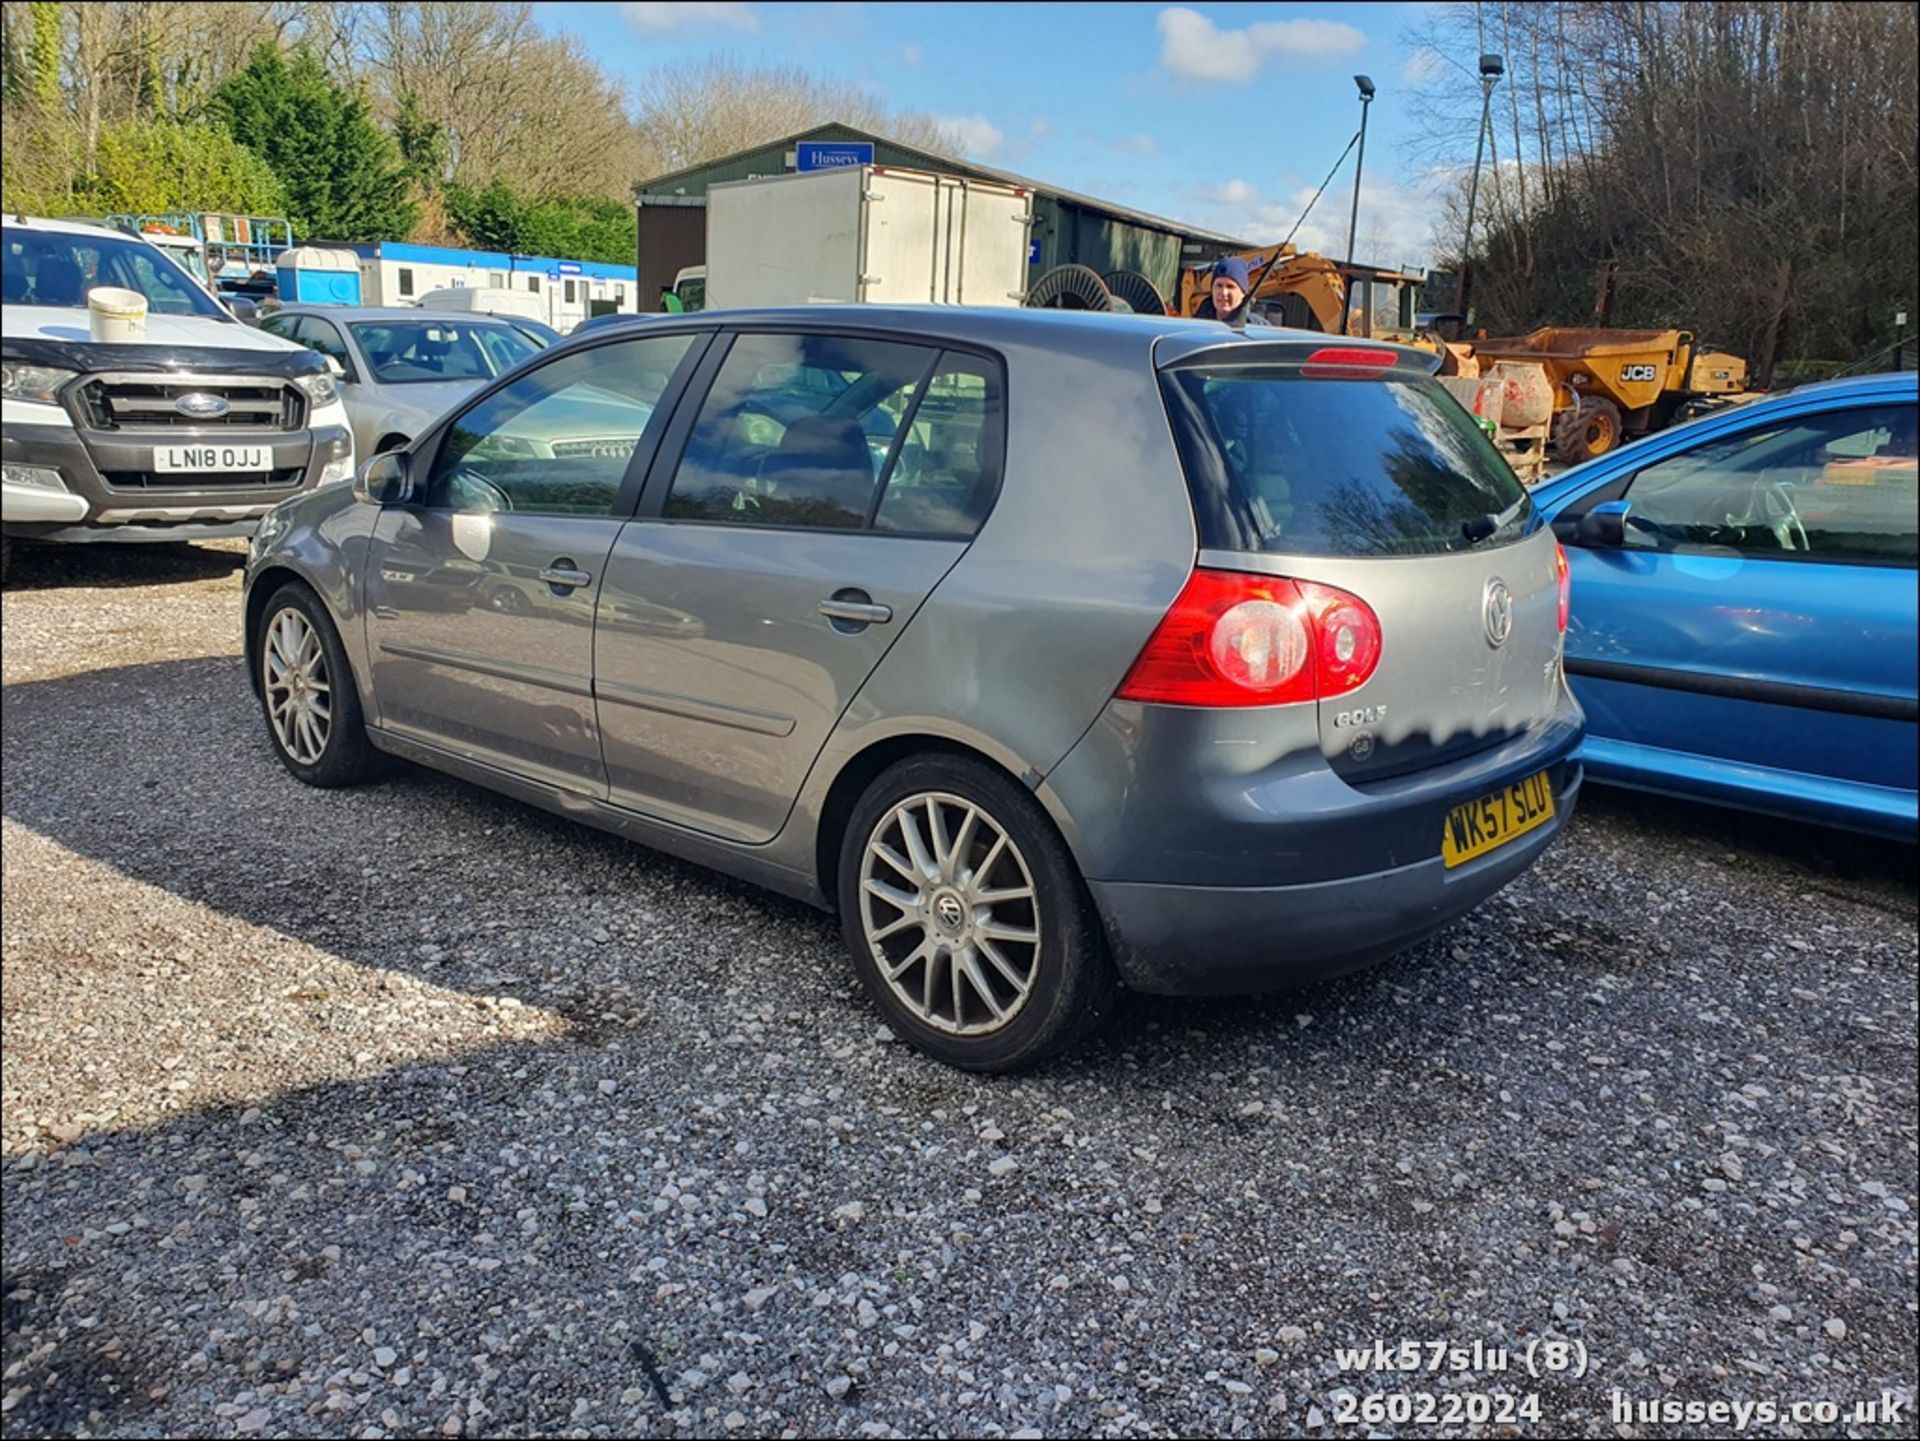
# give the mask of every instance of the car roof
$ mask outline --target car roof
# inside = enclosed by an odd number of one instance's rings
[[[1898,392],[1920,390],[1920,374],[1910,371],[1885,371],[1810,383],[1768,396],[1769,400],[1785,401],[1808,398],[1837,398],[1878,396],[1890,391]]]
[[[55,219],[9,213],[3,218],[6,228],[26,227],[33,230],[51,233],[96,236],[106,234],[137,241],[149,241],[146,235],[125,230],[104,221],[77,218]]]
[[[709,310],[684,314],[648,313],[647,320],[679,329],[788,328],[839,330],[868,333],[898,331],[902,336],[992,349],[1055,352],[1069,349],[1083,357],[1108,352],[1114,358],[1151,355],[1155,364],[1170,364],[1201,352],[1248,345],[1327,340],[1321,333],[1261,325],[1240,331],[1214,320],[1117,312],[941,305],[869,305],[840,303],[797,306]],[[1339,341],[1343,344],[1405,350],[1375,341]],[[588,335],[602,335],[609,327],[595,326]]]
[[[272,313],[312,315],[345,320],[410,320],[441,324],[509,324],[503,316],[481,312],[449,312],[417,307],[370,307],[331,305],[297,302],[283,305]]]
[[[1217,322],[1110,312],[945,305],[837,304],[710,310],[661,318],[713,326],[762,326],[773,325],[842,326],[864,329],[896,329],[918,335],[978,343],[1044,343],[1045,337],[1066,332],[1088,335],[1112,335],[1119,341],[1151,339],[1194,330],[1217,339],[1233,333]]]

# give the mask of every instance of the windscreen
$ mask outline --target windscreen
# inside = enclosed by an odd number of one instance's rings
[[[147,299],[150,313],[232,320],[230,314],[151,244],[106,232],[78,233],[9,225],[4,232],[4,258],[0,262],[6,304],[86,309],[88,290],[104,286],[136,291]]]
[[[475,324],[458,321],[396,320],[354,323],[351,328],[377,379],[383,383],[435,382],[488,379],[504,372],[539,351],[531,340],[509,325],[493,323]]]
[[[1358,379],[1310,378],[1291,365],[1187,366],[1167,372],[1163,382],[1204,548],[1323,556],[1422,555],[1506,544],[1530,532],[1538,522],[1525,490],[1486,435],[1453,397],[1428,377],[1396,374]]]

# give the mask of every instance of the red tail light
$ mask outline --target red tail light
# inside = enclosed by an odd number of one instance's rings
[[[1208,707],[1264,706],[1305,702],[1346,693],[1363,685],[1377,667],[1383,643],[1378,618],[1360,598],[1329,586],[1247,573],[1197,569],[1143,650],[1117,693],[1119,698],[1143,702]]]
[[[1557,618],[1559,631],[1564,635],[1568,628],[1570,617],[1570,566],[1563,547],[1556,540],[1555,570],[1558,604]]]

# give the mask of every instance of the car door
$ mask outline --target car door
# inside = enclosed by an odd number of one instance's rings
[[[1749,423],[1661,456],[1568,510],[1571,515],[1604,498],[1627,502],[1623,545],[1582,543],[1583,527],[1566,527],[1574,602],[1566,662],[1597,745],[1612,741],[1702,757],[1715,764],[1809,774],[1856,784],[1915,787],[1916,475],[1913,401],[1886,400],[1754,415]]]
[[[415,502],[382,510],[373,530],[366,573],[367,641],[380,724],[387,729],[564,789],[598,797],[607,789],[591,688],[593,616],[609,551],[632,505],[670,402],[695,362],[704,338],[686,333],[622,340],[557,356],[492,388],[426,437],[413,456]]]
[[[595,694],[612,800],[617,804],[734,840],[760,842],[777,834],[834,723],[975,533],[997,486],[1004,440],[1004,383],[997,361],[928,344],[837,335],[751,332],[722,339],[703,367],[712,377],[696,414],[685,405],[661,452],[638,517],[624,528],[608,560],[595,639]]]

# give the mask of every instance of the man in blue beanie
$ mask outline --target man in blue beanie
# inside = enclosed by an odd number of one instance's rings
[[[1218,260],[1212,268],[1209,296],[1201,302],[1196,317],[1217,319],[1237,329],[1242,329],[1253,319],[1249,289],[1249,267],[1244,259],[1230,256]]]

